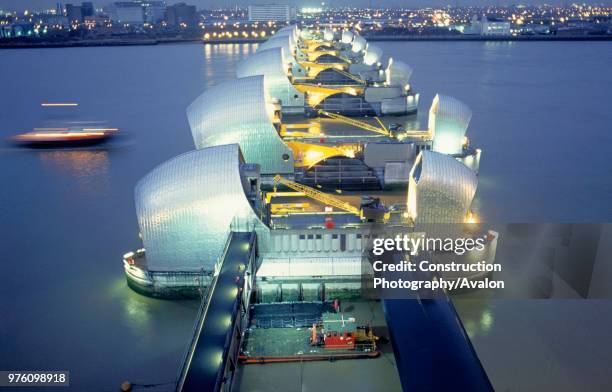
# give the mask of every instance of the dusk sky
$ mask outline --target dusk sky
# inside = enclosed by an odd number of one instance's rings
[[[355,6],[369,6],[370,4],[374,7],[421,7],[425,6],[464,5],[485,5],[489,4],[500,5],[507,5],[520,3],[525,4],[571,4],[573,1],[555,0],[530,0],[526,1],[508,0],[414,0],[407,1],[405,0],[327,0],[326,6],[339,7],[352,5]],[[167,0],[168,4],[180,2],[184,2],[197,5],[199,9],[214,8],[224,7],[245,6],[251,4],[264,4],[277,3],[284,4],[288,3],[299,7],[308,6],[320,5],[321,1],[311,0],[289,0],[285,1],[261,0]],[[53,7],[58,2],[55,0],[0,0],[0,8],[4,9],[13,10],[33,9],[33,10]],[[93,0],[94,6],[101,7],[111,3],[113,0]],[[585,1],[581,1],[588,4],[601,4],[612,5],[612,0],[598,1]],[[65,0],[61,3],[80,3],[81,0]]]

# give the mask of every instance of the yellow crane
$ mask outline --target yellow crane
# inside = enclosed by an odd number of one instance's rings
[[[281,184],[297,192],[303,193],[305,195],[324,204],[349,212],[359,216],[361,215],[361,210],[349,203],[338,199],[328,194],[316,190],[307,186],[286,179],[279,175],[274,176],[275,190],[276,193],[276,184],[280,183]]]
[[[327,117],[341,121],[353,126],[366,130],[377,133],[381,134],[388,137],[393,137],[392,132],[387,129],[379,118],[375,117],[376,120],[381,127],[377,127],[369,123],[344,116],[339,114],[333,113],[328,112],[323,110],[319,110],[318,113]]]
[[[336,67],[336,71],[341,74],[351,79],[360,84],[366,85],[366,81],[351,73],[346,71],[343,69],[337,69]]]
[[[379,128],[369,123],[351,118],[338,114],[329,112],[322,110],[318,110],[319,115],[324,115],[330,118],[335,119],[356,127],[373,132],[381,134],[385,136],[395,138],[401,141],[407,137],[425,139],[432,138],[430,130],[418,130],[404,131],[394,134],[388,129],[378,117],[373,117],[380,126]]]
[[[349,203],[336,198],[330,195],[301,184],[286,179],[279,175],[274,176],[274,191],[276,194],[276,184],[280,183],[297,192],[322,203],[348,212],[359,216],[362,221],[372,221],[379,220],[388,221],[390,217],[390,212],[378,201],[379,207],[366,206],[363,208],[359,208]]]

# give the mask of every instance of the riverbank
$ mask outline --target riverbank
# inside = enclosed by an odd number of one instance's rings
[[[266,38],[205,39],[197,38],[172,37],[170,38],[122,38],[50,41],[28,41],[24,40],[5,42],[0,41],[0,49],[39,48],[91,47],[110,46],[134,46],[200,42],[214,44],[255,43],[262,43]],[[472,35],[445,35],[441,36],[427,35],[416,35],[394,36],[373,35],[363,36],[370,41],[388,42],[409,41],[493,41],[497,42],[510,41],[612,41],[612,34],[606,35],[581,35],[569,36],[547,35],[519,36],[505,36],[501,37]]]
[[[195,42],[200,42],[201,38],[190,38],[174,37],[172,38],[120,38],[98,39],[71,40],[55,41],[18,41],[4,42],[0,41],[0,49],[41,48],[55,48],[78,47],[90,47],[113,46],[138,46],[155,45],[172,43]]]

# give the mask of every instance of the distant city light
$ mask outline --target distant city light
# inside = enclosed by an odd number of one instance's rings
[[[127,41],[144,39],[155,40],[165,36],[188,40],[199,39],[240,40],[253,39],[262,40],[272,35],[286,23],[302,23],[306,25],[326,24],[334,33],[351,29],[365,36],[399,36],[406,37],[423,35],[444,36],[495,36],[499,37],[540,36],[588,36],[590,40],[612,35],[610,24],[612,7],[599,5],[589,6],[574,4],[567,6],[511,6],[420,8],[415,9],[397,8],[374,9],[366,8],[326,8],[324,3],[298,8],[271,12],[264,7],[258,10],[257,20],[252,18],[252,11],[246,7],[207,11],[197,10],[196,6],[182,3],[170,6],[158,6],[148,2],[141,2],[147,11],[135,16],[122,9],[120,13],[109,12],[103,9],[92,9],[87,16],[80,10],[81,6],[71,6],[70,10],[56,7],[50,9],[19,11],[0,11],[0,41],[16,41],[31,42],[37,46],[53,42],[74,41],[73,33],[82,31],[81,41],[104,40],[110,35],[131,34]],[[209,36],[201,35],[201,29],[205,29]]]
[[[301,13],[306,14],[317,14],[322,12],[324,10],[321,8],[309,7],[305,7],[301,9]]]

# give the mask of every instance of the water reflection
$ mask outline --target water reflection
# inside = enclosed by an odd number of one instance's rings
[[[107,195],[110,191],[109,162],[108,152],[105,150],[51,150],[39,152],[39,157],[44,166],[55,172],[59,172],[63,176],[75,179],[79,189],[84,194]]]
[[[257,44],[241,43],[230,43],[226,44],[203,44],[205,85],[203,89],[207,89],[225,80],[235,78],[235,72],[237,65],[245,59],[256,50]]]
[[[225,56],[240,61],[244,59],[256,50],[258,44],[240,43],[230,43],[226,44],[203,44],[206,63],[218,62],[220,56]]]
[[[484,336],[488,335],[491,330],[493,326],[494,319],[492,313],[489,309],[482,309],[480,313],[471,316],[474,317],[468,317],[462,316],[463,321],[465,329],[471,340],[478,336]]]
[[[479,320],[475,319],[469,319],[463,320],[464,326],[467,333],[470,339],[473,339],[478,336],[485,336],[489,334],[493,325],[493,319],[492,315],[490,311],[486,311],[481,314],[481,318]]]
[[[478,295],[483,295],[482,291],[481,293],[471,293],[453,296],[453,302],[460,317],[468,336],[472,339],[478,336],[487,336],[491,331],[495,323],[495,319],[493,309],[496,301],[489,298],[480,298],[476,299]]]
[[[151,303],[153,300],[139,294],[128,288],[125,278],[123,276],[113,281],[112,285],[110,288],[111,295],[115,298],[120,298],[123,309],[123,317],[128,327],[132,328],[135,333],[145,330],[151,318]]]
[[[212,53],[213,45],[209,44],[204,44],[203,49],[204,47],[204,52],[205,56],[204,56],[207,62],[212,60]]]
[[[482,330],[485,334],[489,332],[493,326],[494,320],[492,313],[489,309],[485,309],[482,314],[481,317],[480,322],[480,326]]]

